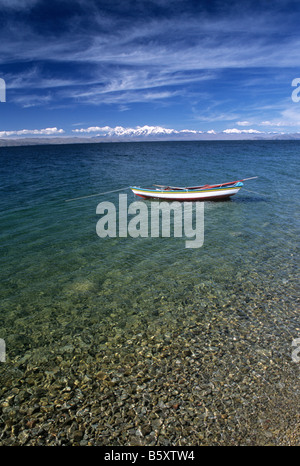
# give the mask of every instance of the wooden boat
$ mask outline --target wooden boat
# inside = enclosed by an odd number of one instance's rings
[[[237,193],[243,187],[243,181],[244,181],[258,177],[254,177],[220,184],[185,187],[179,187],[159,185],[154,185],[155,189],[142,188],[134,186],[130,188],[134,194],[144,199],[155,199],[171,201],[214,201],[227,199]]]

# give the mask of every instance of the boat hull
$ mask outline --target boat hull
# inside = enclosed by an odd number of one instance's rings
[[[188,202],[189,201],[211,201],[224,200],[236,194],[240,190],[243,185],[242,183],[237,183],[236,185],[228,187],[209,188],[205,189],[193,190],[157,190],[134,187],[131,187],[132,192],[136,195],[144,199],[154,199],[170,201]]]

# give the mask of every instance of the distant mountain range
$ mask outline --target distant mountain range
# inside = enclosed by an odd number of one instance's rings
[[[227,129],[221,132],[216,132],[213,130],[205,132],[187,129],[179,130],[165,128],[158,126],[151,126],[146,125],[133,128],[125,128],[121,126],[117,126],[113,128],[108,126],[83,128],[73,130],[74,136],[66,136],[34,137],[26,136],[18,137],[0,138],[0,147],[9,146],[21,146],[34,145],[57,144],[97,143],[104,142],[115,142],[162,141],[193,141],[236,140],[300,140],[300,133],[287,133],[263,132],[253,129],[237,129],[235,128]]]

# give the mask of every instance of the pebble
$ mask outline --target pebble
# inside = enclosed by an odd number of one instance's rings
[[[291,281],[282,283],[282,292],[266,292],[264,284],[250,276],[242,287],[233,280],[231,292],[222,297],[210,281],[192,284],[181,294],[186,294],[183,304],[178,281],[171,291],[172,299],[164,292],[164,299],[155,300],[137,296],[135,300],[143,300],[145,306],[125,307],[109,298],[109,305],[113,311],[100,321],[94,316],[93,324],[86,328],[84,313],[62,326],[62,315],[56,329],[57,335],[41,346],[42,333],[34,332],[32,348],[0,365],[1,387],[0,445],[54,446],[87,445],[136,445],[159,446],[202,445],[299,445],[298,368],[291,360],[291,337],[294,328],[299,330],[295,311],[286,293]],[[24,320],[24,327],[19,324],[25,333],[28,326]],[[160,311],[153,313],[154,308]]]

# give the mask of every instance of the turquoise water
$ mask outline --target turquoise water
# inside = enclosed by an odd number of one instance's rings
[[[299,195],[299,163],[300,143],[296,141],[247,141],[221,142],[184,142],[122,143],[0,148],[1,170],[1,249],[0,292],[1,296],[0,337],[6,342],[6,362],[0,365],[6,395],[35,365],[39,382],[60,354],[66,361],[79,354],[91,364],[90,373],[99,353],[109,358],[109,362],[98,361],[97,370],[104,368],[109,375],[125,364],[128,354],[135,354],[135,364],[149,362],[155,356],[164,365],[163,356],[154,355],[152,343],[167,338],[175,359],[168,353],[175,366],[183,347],[192,349],[193,357],[205,363],[208,380],[216,379],[223,385],[230,370],[237,376],[246,369],[260,372],[270,399],[276,398],[276,384],[283,383],[286,388],[284,407],[277,410],[270,405],[268,416],[277,415],[283,420],[282,432],[291,424],[289,402],[294,406],[299,365],[292,361],[292,341],[300,336],[297,301],[299,297],[298,279]],[[153,184],[188,185],[219,183],[258,175],[258,179],[245,182],[244,188],[228,202],[204,202],[204,243],[201,248],[185,249],[185,238],[99,238],[96,233],[97,216],[96,209],[100,202],[109,201],[118,206],[120,192],[68,202],[66,200],[135,185],[146,187]],[[243,386],[236,382],[239,393],[250,400],[257,387],[253,381]],[[246,413],[247,432],[254,431],[251,415]],[[124,190],[129,204],[136,199],[130,190]],[[255,443],[264,443],[266,439],[257,434]],[[227,427],[215,442],[222,443]],[[193,329],[202,328],[200,337]],[[211,444],[204,433],[204,443]]]

